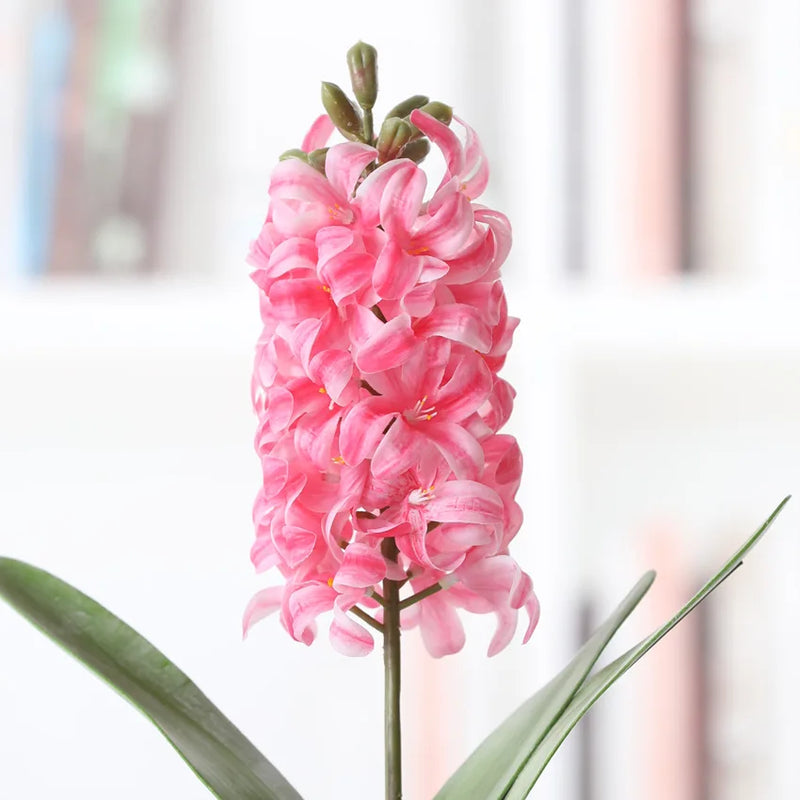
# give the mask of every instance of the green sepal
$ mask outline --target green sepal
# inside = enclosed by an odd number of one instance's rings
[[[363,143],[364,137],[362,120],[357,106],[350,100],[342,89],[334,83],[322,82],[321,89],[321,96],[323,105],[328,115],[334,124],[346,139]]]

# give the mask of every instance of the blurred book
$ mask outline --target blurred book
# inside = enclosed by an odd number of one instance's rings
[[[159,269],[159,222],[163,210],[174,96],[180,85],[182,30],[186,15],[184,0],[39,0],[28,10],[31,18],[26,92],[22,103],[27,119],[22,196],[22,263],[27,274],[128,274],[148,272]]]

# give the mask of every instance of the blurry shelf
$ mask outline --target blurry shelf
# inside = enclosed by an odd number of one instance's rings
[[[800,319],[792,293],[686,282],[621,290],[572,285],[543,292],[521,302],[512,302],[512,312],[522,317],[517,340],[541,353],[591,357],[637,355],[688,357],[696,355],[731,358],[748,353],[800,354]],[[0,342],[13,351],[139,349],[239,351],[252,346],[260,330],[256,290],[244,274],[237,282],[137,281],[104,284],[91,281],[18,286],[0,291]]]

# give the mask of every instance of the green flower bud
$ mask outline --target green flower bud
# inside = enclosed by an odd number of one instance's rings
[[[338,85],[323,81],[321,92],[322,101],[328,115],[338,129],[348,140],[360,142],[364,141],[362,125],[360,114],[357,108]]]
[[[280,161],[288,160],[290,158],[295,158],[303,161],[308,163],[308,155],[304,151],[294,148],[296,149],[290,149],[281,154],[279,158]]]
[[[399,158],[407,158],[418,164],[421,163],[430,151],[430,144],[427,139],[423,138],[408,142],[399,153]]]
[[[386,118],[394,117],[403,118],[407,117],[412,111],[423,106],[429,102],[429,97],[422,95],[414,95],[399,103],[387,113]]]
[[[377,141],[377,148],[379,156],[379,161],[383,163],[396,157],[399,152],[410,139],[412,135],[412,127],[407,121],[394,117],[389,117],[383,123]]]
[[[366,110],[372,110],[378,93],[377,72],[377,51],[370,45],[360,41],[347,52],[347,62],[350,74],[353,91],[360,106]]]
[[[309,164],[320,172],[325,173],[325,165],[327,153],[329,148],[325,147],[311,151],[308,155],[307,159]]]
[[[420,107],[420,111],[428,114],[446,125],[450,125],[453,115],[453,111],[452,107],[437,101],[432,101]]]

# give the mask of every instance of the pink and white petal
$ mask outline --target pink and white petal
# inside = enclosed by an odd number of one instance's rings
[[[491,526],[474,523],[443,523],[436,527],[428,533],[428,543],[431,548],[442,553],[463,553],[473,547],[480,547],[493,541],[494,535]]]
[[[291,592],[286,605],[287,616],[291,635],[298,641],[306,641],[305,635],[311,628],[317,616],[332,609],[337,595],[336,591],[326,583],[320,582],[304,584]]]
[[[360,588],[365,589],[373,586],[382,581],[386,574],[386,564],[385,560],[378,550],[365,544],[357,542],[349,545],[345,550],[342,561],[333,580],[333,587],[339,591],[349,588]]]
[[[334,608],[334,617],[329,630],[330,641],[335,650],[344,655],[354,657],[362,657],[367,655],[374,649],[374,641],[372,635],[351,616],[337,604]]]
[[[433,215],[420,221],[412,231],[413,247],[424,247],[433,255],[443,259],[456,257],[469,239],[474,227],[474,217],[470,202],[463,193],[458,192],[450,195],[440,206]]]
[[[492,344],[491,332],[476,310],[463,304],[453,303],[438,306],[425,318],[416,323],[414,327],[417,335],[421,338],[437,335],[462,343],[475,350],[482,353],[488,352]]]
[[[380,216],[381,200],[392,177],[399,171],[406,171],[410,170],[408,161],[400,159],[391,161],[381,166],[369,175],[358,188],[356,196],[351,205],[357,210],[362,228],[368,230],[376,228],[380,222]]]
[[[423,260],[406,252],[395,240],[389,239],[375,263],[374,273],[372,277],[372,284],[379,297],[386,299],[394,299],[401,298],[417,284],[423,267]]]
[[[335,403],[339,403],[342,394],[350,383],[353,376],[353,363],[351,354],[347,351],[336,349],[331,349],[320,352],[309,361],[309,377],[315,382],[322,385],[330,397]]]
[[[397,417],[394,423],[379,441],[372,458],[371,471],[377,478],[385,478],[391,475],[397,475],[412,467],[419,461],[423,445],[423,437],[408,425],[402,417]]]
[[[332,187],[342,200],[349,202],[359,178],[368,164],[376,159],[378,153],[374,148],[362,143],[352,142],[348,142],[335,145],[328,150],[325,162],[325,173]]]
[[[356,364],[363,373],[374,373],[390,369],[401,365],[410,357],[417,343],[417,338],[411,327],[410,317],[405,314],[401,314],[381,326],[379,330],[358,348],[355,357]]]
[[[435,285],[432,283],[423,283],[418,285],[404,295],[402,299],[402,307],[404,311],[412,317],[423,317],[429,314],[435,306]]]
[[[274,215],[274,200],[290,200],[301,201],[319,204],[326,208],[334,208],[341,199],[324,175],[308,164],[298,159],[290,158],[278,163],[272,171],[269,189],[269,194],[272,201],[271,207]]]
[[[293,237],[278,244],[271,253],[268,264],[267,277],[276,278],[292,270],[306,269],[312,271],[316,270],[317,256],[317,249],[313,240],[300,237]]]
[[[384,323],[368,308],[361,305],[353,305],[347,308],[347,326],[349,338],[353,346],[357,349],[365,344],[382,330]]]
[[[419,216],[427,181],[425,173],[411,161],[401,160],[404,167],[393,174],[387,183],[380,202],[380,215],[381,225],[391,239],[396,239],[402,244],[407,243],[409,232]]]
[[[500,212],[485,207],[475,207],[474,212],[475,220],[488,225],[492,233],[495,243],[495,250],[493,260],[493,267],[498,270],[506,259],[511,248],[512,238],[512,232],[510,223],[507,217]]]
[[[280,557],[273,544],[271,536],[261,535],[256,538],[250,550],[250,559],[257,573],[261,573],[278,565],[280,561]]]
[[[272,287],[269,296],[273,313],[277,319],[290,322],[322,317],[331,307],[331,299],[329,293],[325,292],[318,279],[318,278],[289,279],[278,280]]]
[[[283,237],[300,237],[313,238],[317,230],[322,227],[331,225],[333,221],[326,205],[320,202],[312,202],[289,199],[275,199],[270,202],[276,232]]]
[[[294,403],[292,393],[283,387],[273,386],[268,390],[266,395],[267,399],[266,414],[269,426],[274,431],[280,431],[284,430],[288,427],[293,415]]]
[[[453,374],[445,385],[432,398],[440,418],[453,422],[459,422],[468,417],[482,406],[490,395],[493,385],[492,375],[481,356],[468,352],[457,364]]]
[[[442,455],[458,479],[471,480],[478,478],[482,474],[484,466],[484,454],[480,445],[470,433],[457,423],[440,422],[430,425],[426,430],[427,437],[436,447]]]
[[[375,268],[375,258],[367,253],[349,253],[345,252],[331,259],[320,265],[320,276],[330,288],[332,298],[337,305],[342,304],[345,300],[369,285],[372,279]]]
[[[287,484],[288,476],[288,464],[285,459],[271,456],[262,456],[261,462],[263,477],[263,489],[265,498],[270,498],[276,495],[284,489]]]
[[[412,124],[419,128],[441,150],[447,164],[448,176],[459,176],[464,169],[464,155],[462,146],[456,134],[446,125],[428,114],[417,109],[412,112],[409,118]]]
[[[487,654],[490,658],[502,651],[511,641],[516,630],[518,612],[503,606],[495,608],[495,614],[497,622],[497,627],[488,648]]]
[[[314,150],[322,148],[326,145],[335,127],[333,123],[326,113],[316,119],[302,141],[301,148],[304,152],[308,153]]]
[[[449,265],[444,261],[433,256],[424,255],[419,257],[421,265],[419,280],[422,283],[430,283],[440,279],[448,273],[449,269]]]
[[[525,604],[526,612],[528,613],[529,623],[523,638],[523,644],[528,642],[538,623],[540,615],[540,605],[537,596],[532,592]]]
[[[326,413],[314,415],[305,415],[299,420],[295,429],[295,442],[298,452],[306,456],[320,471],[327,471],[331,465],[333,445],[340,419],[338,413],[326,418]]]
[[[459,652],[465,644],[465,636],[463,627],[456,611],[440,593],[429,597],[420,603],[419,624],[424,644],[432,657],[438,658]]]
[[[447,275],[442,278],[443,282],[449,286],[458,285],[467,285],[478,280],[485,275],[492,265],[496,247],[495,241],[491,232],[487,229],[485,233],[479,235],[474,245],[467,250],[462,250],[457,257],[448,260],[449,270]]]
[[[317,536],[311,531],[295,526],[287,526],[279,525],[272,529],[272,539],[276,550],[288,567],[294,570],[311,555],[317,541]]]
[[[384,430],[394,415],[385,398],[369,396],[359,401],[344,414],[339,434],[339,445],[342,456],[347,464],[354,466],[371,457],[381,438]]]
[[[243,616],[242,624],[243,630],[243,637],[246,637],[249,631],[255,623],[281,609],[284,587],[280,587],[272,587],[261,590],[254,595],[246,606]]]
[[[471,523],[493,525],[503,523],[503,504],[498,494],[488,487],[475,481],[453,480],[436,487],[433,497],[426,503],[426,513],[429,519],[447,523]],[[460,573],[464,575],[465,586],[473,587],[468,581],[486,580],[481,569],[485,570],[484,559],[478,562],[479,567],[470,567],[468,571]]]
[[[462,184],[462,190],[472,201],[480,196],[485,190],[488,183],[489,173],[488,162],[476,132],[459,117],[453,117],[465,130],[465,142],[464,149],[465,163],[464,170],[461,176]]]

